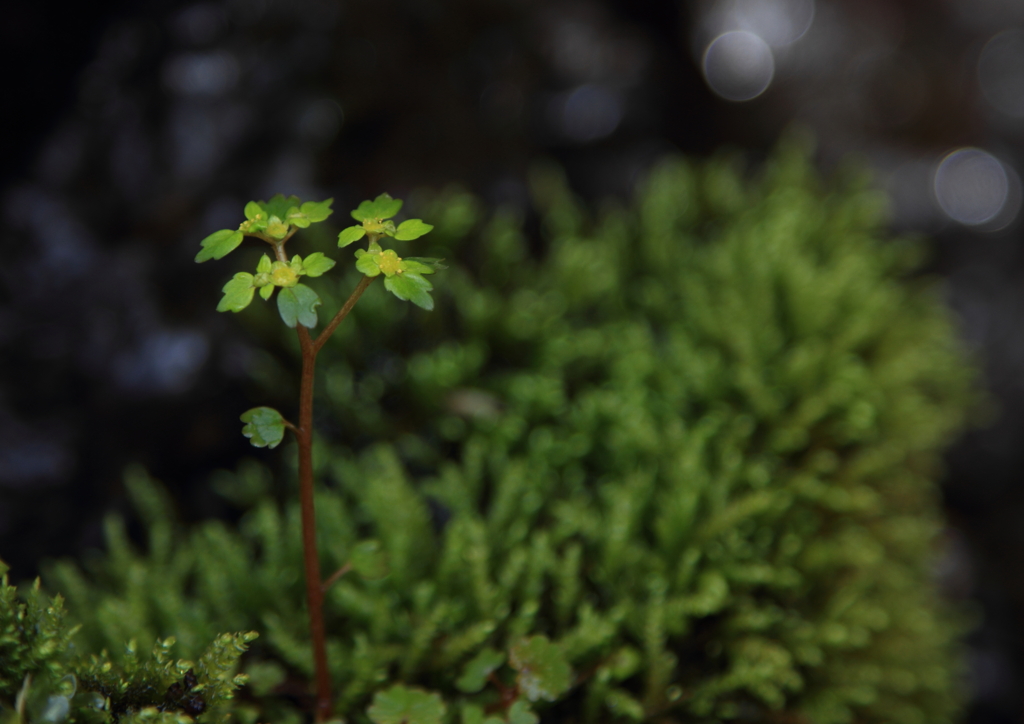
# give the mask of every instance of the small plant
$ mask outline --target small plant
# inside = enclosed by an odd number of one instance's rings
[[[329,218],[333,199],[302,203],[297,197],[277,195],[267,201],[251,201],[243,208],[246,219],[237,230],[223,229],[204,238],[196,263],[222,258],[240,245],[246,235],[270,244],[274,259],[264,253],[254,273],[238,272],[223,288],[224,295],[217,307],[218,311],[240,312],[251,303],[257,290],[264,301],[269,299],[277,288],[277,306],[283,323],[297,331],[302,358],[298,423],[294,424],[270,407],[257,407],[242,413],[243,433],[255,447],[276,447],[283,439],[286,427],[294,433],[298,444],[298,462],[304,566],[316,681],[316,722],[324,722],[331,716],[331,690],[323,615],[323,593],[348,570],[379,567],[370,551],[357,551],[352,560],[327,579],[322,580],[316,540],[312,454],[314,372],[319,351],[350,312],[374,279],[383,275],[385,288],[401,300],[410,301],[426,310],[432,310],[431,284],[424,276],[443,268],[438,258],[400,258],[394,250],[381,248],[380,240],[387,237],[402,241],[415,240],[434,229],[419,219],[409,219],[396,226],[393,219],[401,209],[403,202],[384,193],[372,201],[364,201],[350,214],[359,224],[344,229],[338,236],[338,246],[342,249],[366,237],[368,246],[355,252],[357,270],[364,275],[352,294],[315,339],[308,332],[318,324],[319,295],[299,281],[302,276],[319,277],[334,267],[336,263],[320,252],[288,258],[284,247],[297,231]]]

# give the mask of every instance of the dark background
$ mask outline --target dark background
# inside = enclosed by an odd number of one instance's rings
[[[530,161],[545,155],[563,163],[578,194],[590,200],[627,195],[655,158],[675,150],[702,157],[730,145],[756,163],[794,122],[814,131],[819,164],[826,173],[852,153],[892,196],[892,229],[929,235],[932,271],[940,274],[995,404],[989,420],[958,443],[949,456],[943,486],[950,520],[938,573],[950,596],[975,601],[982,616],[970,640],[971,722],[1020,722],[1024,716],[1024,491],[1020,484],[1024,430],[1024,300],[1020,182],[1014,170],[1024,164],[1024,3],[1014,0],[768,0],[350,0],[101,1],[70,3],[10,3],[4,9],[4,131],[0,151],[3,263],[0,267],[0,550],[17,580],[34,576],[40,560],[98,546],[103,512],[125,506],[119,478],[126,463],[140,462],[175,491],[186,519],[219,513],[205,483],[210,469],[231,465],[249,449],[237,432],[237,414],[260,389],[252,375],[275,362],[231,319],[213,312],[223,270],[191,263],[201,237],[235,223],[243,202],[279,191],[316,199],[332,196],[341,210],[385,189],[399,197],[418,187],[458,183],[493,203],[527,207],[525,173]],[[753,31],[773,43],[774,75],[765,92],[746,102],[722,98],[752,93],[749,84],[725,83],[708,43],[729,29]],[[949,153],[966,147],[972,164],[939,164]],[[813,22],[800,38],[800,13],[814,5]]]

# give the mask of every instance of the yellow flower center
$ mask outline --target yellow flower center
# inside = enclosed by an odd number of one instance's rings
[[[274,269],[271,273],[270,278],[273,284],[280,287],[288,287],[295,286],[298,281],[298,275],[288,266],[282,264]]]
[[[401,273],[401,268],[400,264],[401,260],[393,250],[386,250],[381,253],[381,257],[378,263],[380,270],[387,276],[392,276],[397,273]]]

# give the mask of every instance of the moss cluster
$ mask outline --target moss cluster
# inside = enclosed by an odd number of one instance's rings
[[[937,597],[930,570],[940,519],[935,481],[941,448],[962,425],[972,398],[971,375],[932,283],[913,276],[918,249],[908,242],[883,238],[879,197],[854,179],[826,191],[799,148],[782,148],[756,180],[725,159],[698,167],[678,158],[659,166],[629,208],[611,205],[592,217],[573,198],[556,170],[539,168],[532,180],[544,251],[531,247],[521,220],[501,211],[486,219],[466,195],[436,199],[436,253],[452,262],[431,316],[402,308],[372,289],[326,349],[318,386],[329,411],[317,449],[319,538],[326,571],[378,540],[391,570],[386,578],[343,577],[327,594],[329,657],[339,694],[336,714],[361,722],[373,696],[400,681],[441,695],[449,718],[470,724],[497,709],[521,671],[507,654],[529,637],[546,636],[572,669],[567,689],[551,702],[531,698],[531,710],[507,708],[508,720],[596,722],[632,720],[935,724],[956,719],[958,623]],[[137,471],[127,481],[150,536],[145,552],[134,551],[118,518],[108,520],[106,553],[86,563],[53,566],[46,582],[65,595],[83,627],[76,640],[90,651],[174,635],[185,656],[194,656],[221,631],[257,629],[263,635],[246,662],[252,685],[234,712],[244,721],[295,721],[312,671],[303,610],[298,506],[254,463],[216,478],[216,488],[245,511],[237,530],[213,520],[187,530],[175,523],[160,487]]]

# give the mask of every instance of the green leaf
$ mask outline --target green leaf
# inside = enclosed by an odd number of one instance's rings
[[[461,706],[461,724],[484,724],[485,716],[483,708],[478,705],[467,702],[463,702]]]
[[[253,275],[243,272],[238,272],[231,280],[226,283],[222,289],[224,294],[217,307],[217,311],[222,312],[228,311],[239,312],[245,308],[251,303],[255,289],[253,285]]]
[[[364,236],[366,232],[364,227],[360,226],[351,226],[339,233],[338,240],[338,244],[339,248],[343,248],[360,239]]]
[[[268,201],[262,201],[260,204],[266,213],[268,217],[275,216],[280,220],[286,218],[289,210],[300,205],[300,200],[295,196],[286,197],[281,194],[276,194]]]
[[[385,288],[392,292],[395,296],[402,300],[411,301],[418,306],[428,311],[433,309],[433,300],[428,292],[433,288],[429,281],[414,273],[408,272],[385,278]]]
[[[520,699],[511,705],[508,711],[507,720],[509,724],[538,724],[539,720],[538,716],[533,712],[527,702]]]
[[[401,223],[397,228],[395,238],[399,240],[412,240],[420,237],[430,232],[435,227],[425,223],[419,219],[409,219]]]
[[[404,271],[419,274],[432,274],[440,268],[436,265],[426,264],[414,258],[404,258],[402,262],[402,267]]]
[[[317,317],[316,307],[322,302],[313,290],[303,284],[297,284],[293,287],[282,288],[278,294],[277,302],[280,315],[287,326],[295,328],[298,323],[307,328],[316,327]]]
[[[258,219],[262,213],[265,220],[266,215],[261,205],[255,201],[249,201],[244,208],[244,214],[247,220],[252,221]]]
[[[357,259],[356,264],[356,269],[368,277],[375,277],[381,273],[378,262],[380,257],[379,253],[366,252],[366,250],[358,249],[355,255]]]
[[[401,684],[395,684],[388,689],[377,693],[367,711],[369,718],[376,724],[442,724],[446,710],[446,706],[439,694],[405,686]]]
[[[370,580],[374,580],[386,577],[390,572],[387,555],[383,550],[379,541],[370,539],[358,542],[354,547],[349,560],[352,570],[364,578]]]
[[[406,257],[403,259],[407,262],[413,262],[431,268],[431,273],[433,272],[447,269],[448,267],[442,263],[445,260],[438,258],[416,257]],[[427,272],[416,272],[419,273],[429,273]]]
[[[286,222],[299,228],[308,228],[311,222],[307,216],[300,211],[298,207],[293,207],[288,210],[287,216],[285,218]]]
[[[382,193],[377,198],[372,201],[367,200],[362,202],[355,210],[351,212],[352,217],[358,221],[363,221],[367,219],[374,219],[383,220],[393,217],[401,209],[403,202],[399,199],[393,199],[388,193]]]
[[[243,428],[242,433],[254,447],[265,447],[274,448],[283,440],[285,428],[284,418],[277,410],[267,407],[257,407],[247,411],[240,416],[240,420],[246,423]]]
[[[268,255],[264,254],[259,261],[257,268],[257,273],[269,273],[272,269],[272,261]]]
[[[464,693],[476,693],[483,689],[486,684],[488,676],[502,665],[506,658],[504,653],[490,648],[485,648],[466,664],[460,677],[455,683],[456,687]]]
[[[320,202],[313,202],[311,201],[303,203],[300,210],[312,223],[317,223],[326,220],[333,212],[331,206],[333,202],[333,197]]]
[[[243,233],[237,230],[223,229],[211,234],[201,241],[202,249],[194,259],[198,264],[210,259],[221,259],[240,245],[244,237]]]
[[[302,262],[302,267],[305,274],[311,277],[318,277],[328,271],[336,265],[335,261],[327,257],[321,252],[315,252],[305,258]]]
[[[642,662],[641,656],[637,650],[628,646],[624,646],[612,655],[606,662],[604,666],[613,680],[620,681],[627,679],[635,673],[639,669]]]
[[[571,669],[561,649],[542,634],[521,641],[510,649],[510,666],[517,670],[517,683],[521,692],[531,701],[545,700],[554,701],[571,687],[572,679]]]
[[[264,286],[260,288],[259,293],[263,300],[268,300],[273,293],[275,286],[271,284]]]

